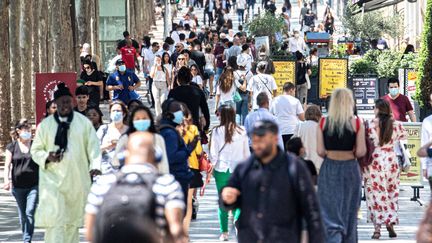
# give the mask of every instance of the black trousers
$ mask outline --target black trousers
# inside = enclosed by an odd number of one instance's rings
[[[152,88],[153,80],[151,77],[148,77],[148,87],[151,99],[151,106],[154,107],[155,105],[154,97],[152,92]]]
[[[283,142],[285,151],[287,151],[287,143],[291,138],[293,135],[294,134],[284,134],[286,135],[282,135]]]

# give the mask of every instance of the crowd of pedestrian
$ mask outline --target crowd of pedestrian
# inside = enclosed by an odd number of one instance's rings
[[[403,147],[400,142],[408,138],[401,122],[416,120],[409,98],[399,93],[399,80],[388,80],[389,93],[375,102],[374,119],[366,121],[357,116],[352,92],[345,88],[333,90],[326,117],[322,114],[319,106],[308,104],[307,97],[311,67],[318,64],[316,49],[305,58],[306,44],[297,29],[288,42],[288,51],[296,57],[296,82],[287,80],[280,95],[274,78],[275,68],[265,47],[257,49],[252,38],[239,26],[236,33],[227,14],[235,6],[240,24],[247,23],[251,9],[254,16],[254,0],[187,1],[188,11],[163,43],[153,42],[149,36],[144,36],[141,43],[133,39],[127,31],[123,32],[124,39],[118,43],[113,72],[107,78],[99,69],[98,57],[90,54],[89,45],[83,45],[81,83],[74,94],[63,84],[59,84],[54,94],[54,100],[46,103],[46,116],[32,135],[29,122],[25,120],[18,121],[13,132],[13,141],[6,149],[5,190],[11,190],[18,204],[24,242],[31,242],[35,226],[45,228],[45,243],[79,242],[79,228],[85,218],[86,238],[91,242],[188,242],[190,222],[198,216],[198,193],[214,176],[219,202],[217,206],[221,241],[229,240],[229,220],[232,215],[238,241],[242,243],[257,242],[357,242],[357,223],[363,183],[365,188],[368,220],[374,224],[372,239],[379,239],[384,224],[391,238],[398,237],[393,226],[399,223],[398,211],[399,175],[405,165],[399,161],[401,156],[393,148],[398,147],[403,156]],[[300,14],[301,31],[316,31],[316,2],[305,3]],[[424,124],[422,140],[426,141],[418,155],[432,157],[428,119]],[[317,29],[333,34],[335,21],[329,8]],[[198,31],[199,21],[193,11],[196,6],[204,7],[211,28],[204,26]],[[109,123],[104,124],[99,104],[107,97],[106,90],[109,94]],[[289,0],[284,3],[283,12],[288,25],[292,12]],[[147,107],[136,90],[147,88],[150,103]],[[262,1],[263,7],[274,14],[276,9],[274,1]],[[210,111],[218,117],[218,125],[211,127]],[[212,98],[216,107],[208,107]],[[144,78],[138,78],[142,70]]]

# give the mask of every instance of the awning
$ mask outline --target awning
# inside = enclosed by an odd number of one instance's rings
[[[354,11],[353,14],[357,14],[362,12],[362,7],[364,7],[364,12],[367,12],[377,10],[385,7],[394,5],[404,1],[405,0],[353,0],[353,4],[355,4],[359,6],[360,8]]]

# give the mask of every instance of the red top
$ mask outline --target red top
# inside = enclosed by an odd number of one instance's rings
[[[129,69],[134,69],[135,67],[135,62],[136,50],[134,47],[130,47],[124,46],[126,47],[122,47],[121,50],[122,59],[125,63],[126,68]]]
[[[413,108],[409,99],[406,95],[399,94],[397,98],[393,99],[388,95],[383,96],[382,99],[383,99],[389,102],[393,115],[394,119],[398,121],[405,122],[409,121],[406,118],[406,113],[413,110]]]

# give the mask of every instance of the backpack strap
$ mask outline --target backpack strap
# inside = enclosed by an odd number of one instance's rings
[[[324,117],[322,117],[319,123],[319,126],[321,130],[324,130],[324,127],[326,118]]]

